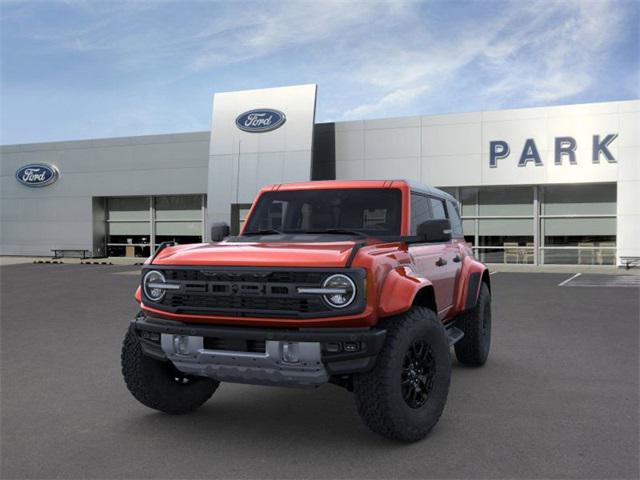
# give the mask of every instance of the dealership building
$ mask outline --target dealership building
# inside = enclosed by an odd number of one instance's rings
[[[181,243],[206,241],[209,223],[226,220],[237,233],[258,190],[266,184],[332,179],[408,179],[436,186],[456,196],[463,219],[465,236],[481,259],[489,263],[619,265],[623,257],[640,257],[640,100],[327,123],[315,123],[316,88],[315,84],[214,94],[211,131],[160,135],[0,146],[0,255],[51,256],[54,249],[94,256],[148,256],[153,246],[171,239]]]

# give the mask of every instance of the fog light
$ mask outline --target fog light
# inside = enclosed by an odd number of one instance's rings
[[[156,343],[160,344],[160,334],[155,332],[143,331],[140,334],[143,339]]]
[[[299,344],[296,342],[287,342],[283,344],[282,353],[282,358],[283,362],[290,363],[299,363]]]
[[[345,352],[356,352],[359,350],[359,346],[358,343],[354,342],[345,342],[344,344],[344,348]]]
[[[179,354],[185,355],[189,354],[189,337],[182,335],[175,335],[173,338],[174,351]]]

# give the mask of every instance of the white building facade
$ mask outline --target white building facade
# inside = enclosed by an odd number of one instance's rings
[[[51,255],[52,250],[78,250],[94,256],[112,255],[145,256],[164,239],[185,242],[206,240],[208,223],[227,220],[237,232],[258,189],[266,184],[329,179],[409,179],[443,188],[459,200],[466,237],[482,260],[493,263],[620,265],[623,257],[640,257],[640,100],[630,101],[332,123],[315,123],[316,85],[288,87],[215,94],[211,132],[5,146],[0,149],[0,255]]]

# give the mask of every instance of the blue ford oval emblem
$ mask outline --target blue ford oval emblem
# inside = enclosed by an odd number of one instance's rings
[[[41,187],[49,185],[53,183],[59,178],[59,170],[54,166],[46,164],[29,164],[18,169],[15,175],[17,180],[24,185],[31,187]]]
[[[277,129],[285,123],[286,119],[285,114],[280,111],[272,109],[255,109],[243,113],[236,118],[236,126],[243,131],[256,133],[269,131]]]

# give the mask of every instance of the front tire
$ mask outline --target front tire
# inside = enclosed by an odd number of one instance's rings
[[[424,438],[439,420],[445,405],[449,389],[451,370],[451,361],[447,336],[443,326],[433,311],[424,307],[415,306],[411,310],[388,320],[384,323],[387,333],[385,344],[376,361],[374,368],[370,372],[354,375],[354,391],[357,408],[364,422],[372,431],[389,438],[412,443]]]
[[[219,382],[206,378],[192,377],[184,375],[176,369],[170,361],[163,362],[151,358],[144,355],[137,335],[130,329],[127,333],[124,340],[121,357],[122,371],[127,388],[138,401],[147,407],[170,414],[182,414],[192,412],[206,402],[213,394],[219,386]]]
[[[464,334],[463,338],[455,344],[455,351],[458,361],[463,364],[469,366],[481,366],[485,364],[489,355],[491,340],[491,295],[487,284],[483,282],[481,285],[479,296],[476,306],[469,312],[462,315],[456,322],[456,326],[460,327]]]

